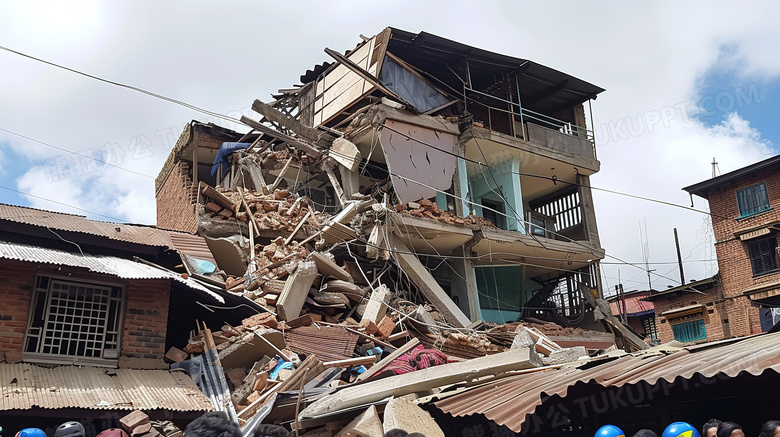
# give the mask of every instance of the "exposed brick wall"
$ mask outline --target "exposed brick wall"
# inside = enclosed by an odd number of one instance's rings
[[[724,329],[723,319],[729,318],[723,314],[722,308],[724,307],[723,300],[718,298],[718,292],[717,288],[704,291],[706,295],[688,293],[669,298],[663,298],[654,300],[656,323],[660,341],[664,343],[674,340],[672,325],[679,323],[673,318],[670,320],[660,315],[664,312],[691,305],[696,305],[701,304],[705,305],[703,312],[702,318],[704,322],[707,337],[705,341],[712,341],[724,339],[729,337],[726,332],[728,328]],[[687,319],[679,322],[688,322],[694,319]]]
[[[759,310],[752,306],[749,297],[742,295],[745,290],[756,285],[775,282],[780,282],[780,272],[753,277],[747,242],[741,241],[734,233],[755,228],[764,224],[780,221],[780,169],[775,167],[763,169],[735,180],[724,183],[710,190],[707,194],[712,216],[713,231],[716,241],[716,252],[726,301],[725,306],[730,328],[732,336],[742,336],[760,332]],[[739,219],[740,215],[736,191],[765,181],[771,209],[744,219]]]
[[[36,274],[64,276],[69,275],[72,281],[92,281],[109,282],[123,285],[126,298],[125,315],[122,338],[122,355],[132,357],[161,358],[164,354],[171,283],[169,279],[123,281],[113,277],[88,273],[64,267],[60,271],[49,265],[39,267],[34,263],[0,259],[0,351],[5,352],[13,351],[21,352],[29,314]]]
[[[136,281],[129,281],[127,288],[128,295],[122,341],[122,355],[132,357],[155,358],[162,358],[165,353],[165,344],[171,284],[169,279]]]
[[[36,268],[34,264],[11,260],[2,259],[0,263],[0,351],[6,352],[11,351],[21,352],[29,311]]]
[[[160,188],[156,194],[157,226],[164,229],[176,230],[184,232],[193,233],[197,232],[197,217],[195,207],[191,201],[190,192],[192,183],[189,174],[189,164],[179,160],[174,165],[167,177],[162,183]]]

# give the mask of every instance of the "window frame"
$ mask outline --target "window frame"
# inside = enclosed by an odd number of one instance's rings
[[[29,311],[22,348],[22,357],[24,361],[51,364],[71,364],[115,367],[121,354],[127,303],[127,287],[121,283],[98,281],[77,277],[46,274],[36,274],[34,282]],[[79,287],[95,287],[109,290],[104,322],[106,326],[102,342],[100,357],[41,352],[41,344],[45,335],[47,318],[52,310],[52,286],[54,282],[62,283]],[[42,326],[33,326],[40,293],[44,293],[43,314]],[[107,326],[110,321],[110,316],[112,301],[116,302],[114,328],[111,332]],[[29,352],[31,338],[36,336],[30,331],[36,328],[40,330],[37,336],[38,345],[33,352]],[[111,343],[107,336],[115,333],[115,348],[106,349],[106,345]],[[46,287],[40,287],[42,278],[49,278]],[[118,297],[111,297],[116,290]],[[74,324],[70,324],[67,329],[72,329]],[[105,351],[111,351],[108,355]]]
[[[747,242],[746,249],[748,258],[750,261],[753,277],[756,277],[776,272],[779,270],[778,266],[777,245],[776,234],[768,237],[749,240]],[[767,259],[771,259],[771,268],[766,268]],[[764,243],[769,245],[763,248],[760,246]],[[760,266],[757,264],[760,260]]]
[[[738,209],[740,214],[738,218],[745,218],[771,209],[766,182],[759,182],[761,183],[751,185],[737,190],[735,194],[736,196]],[[750,191],[760,187],[764,188],[758,192],[763,193],[763,204],[759,206],[757,205],[751,207],[750,205],[746,204],[746,201],[750,200]]]
[[[681,320],[677,323],[671,323],[670,322],[674,339],[683,343],[687,343],[705,340],[707,339],[706,326],[703,317],[698,317],[700,318],[685,320]],[[694,338],[678,338],[678,331],[682,330],[682,326],[690,326],[695,323],[698,326],[695,328],[699,331],[699,335]]]

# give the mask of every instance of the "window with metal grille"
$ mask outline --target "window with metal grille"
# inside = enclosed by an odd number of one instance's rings
[[[651,316],[643,320],[643,328],[644,326],[646,336],[648,336],[653,340],[657,340],[659,337],[655,317]]]
[[[119,358],[122,305],[122,288],[113,286],[84,283],[63,280],[46,276],[38,276],[32,302],[32,308],[25,338],[24,352],[35,359],[54,362],[62,361],[65,356],[69,362],[78,362],[72,357],[84,357],[87,361],[112,360]]]
[[[706,339],[706,331],[703,319],[699,319],[673,325],[672,326],[674,339],[681,342],[691,342]]]
[[[582,207],[580,194],[576,186],[570,188],[562,191],[553,198],[538,199],[530,204],[531,208],[536,212],[553,218],[556,232],[582,224]]]
[[[736,191],[737,199],[740,213],[740,217],[744,217],[753,214],[766,210],[770,208],[766,184],[763,182],[758,184],[742,189]]]
[[[770,238],[766,238],[748,241],[748,251],[754,276],[760,275],[766,273],[771,272],[777,269],[776,254],[776,238],[771,236]]]

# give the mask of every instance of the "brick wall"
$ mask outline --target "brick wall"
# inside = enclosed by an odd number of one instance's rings
[[[161,358],[164,354],[171,283],[169,279],[124,281],[109,276],[85,273],[79,270],[64,267],[60,270],[50,265],[39,266],[34,263],[0,259],[0,352],[21,352],[29,314],[36,274],[60,276],[69,276],[74,281],[94,281],[115,283],[123,285],[126,297],[126,306],[122,340],[122,355],[132,357]]]
[[[197,215],[190,196],[190,188],[192,184],[189,174],[189,166],[187,162],[180,161],[175,163],[169,174],[163,182],[156,194],[157,226],[164,229],[176,230],[194,234],[197,230]]]
[[[702,316],[704,322],[707,337],[705,341],[713,341],[728,338],[724,330],[723,319],[727,318],[722,311],[723,305],[717,295],[717,289],[705,290],[706,295],[702,295],[691,293],[682,294],[674,297],[657,299],[653,301],[655,309],[656,321],[656,325],[658,330],[660,341],[664,343],[674,340],[672,325],[679,323],[673,318],[670,320],[660,315],[664,312],[691,305],[696,305],[701,304],[705,305]],[[679,320],[685,323],[694,319]]]
[[[21,352],[29,311],[36,268],[34,264],[11,260],[2,259],[0,263],[0,351],[5,352],[13,351]]]
[[[780,221],[780,171],[775,167],[764,169],[722,184],[707,193],[712,219],[716,251],[726,302],[725,306],[732,336],[743,336],[761,332],[758,308],[752,306],[749,297],[742,295],[745,290],[756,285],[776,282],[780,282],[780,272],[761,275],[754,278],[746,241],[741,241],[734,233],[758,227],[765,224]],[[762,182],[766,183],[771,209],[743,219],[739,219],[740,214],[737,200],[736,191]]]
[[[131,357],[154,358],[162,358],[165,353],[165,344],[171,284],[169,279],[159,280],[139,280],[129,281],[127,288],[128,295],[122,341],[122,355]]]

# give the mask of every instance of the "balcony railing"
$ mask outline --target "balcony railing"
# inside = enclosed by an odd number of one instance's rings
[[[508,100],[464,86],[464,92],[466,96],[466,105],[479,105],[482,109],[471,112],[481,112],[486,115],[488,128],[495,131],[505,133],[532,142],[539,142],[557,149],[569,152],[579,156],[596,158],[595,137],[593,131],[584,127],[524,108],[516,102]],[[468,97],[469,94],[488,99],[506,107],[502,108],[485,103],[473,97]]]

